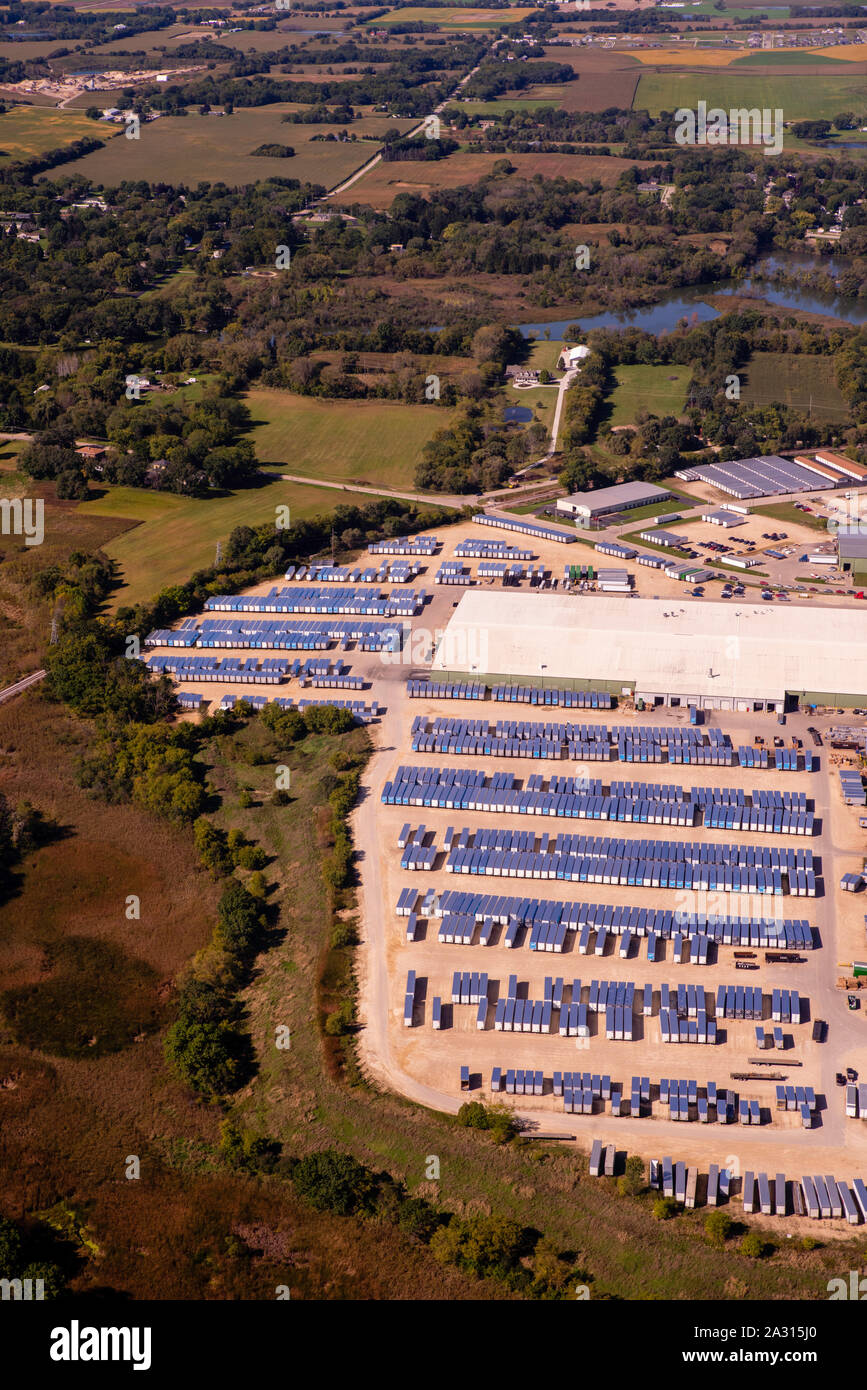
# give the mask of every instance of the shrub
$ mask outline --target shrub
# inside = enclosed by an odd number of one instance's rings
[[[741,1241],[739,1247],[740,1253],[750,1258],[755,1259],[762,1258],[765,1250],[764,1242],[758,1234],[754,1232],[748,1232]]]
[[[292,1170],[292,1180],[298,1194],[317,1210],[329,1210],[340,1215],[349,1215],[361,1211],[371,1211],[375,1203],[376,1183],[372,1174],[352,1157],[333,1150],[323,1150],[309,1155],[297,1161]]]
[[[704,1225],[706,1234],[713,1245],[719,1248],[723,1247],[733,1225],[732,1218],[725,1212],[721,1210],[715,1210],[706,1217]]]
[[[677,1202],[672,1197],[662,1197],[656,1199],[653,1204],[652,1211],[654,1218],[661,1221],[670,1219],[677,1214],[678,1208]]]

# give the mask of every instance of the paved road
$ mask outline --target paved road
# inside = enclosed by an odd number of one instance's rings
[[[0,704],[20,693],[32,685],[41,680],[47,675],[47,670],[41,669],[21,679],[3,690],[0,690]]]

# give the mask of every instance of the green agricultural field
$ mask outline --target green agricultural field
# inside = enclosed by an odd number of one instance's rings
[[[635,424],[639,413],[646,412],[661,417],[667,415],[679,416],[683,413],[688,386],[691,378],[691,368],[684,366],[627,365],[615,368],[616,385],[609,402],[611,412],[608,423],[614,426]]]
[[[119,565],[125,585],[115,593],[114,604],[119,606],[147,600],[163,586],[185,581],[193,571],[213,563],[217,541],[225,541],[237,525],[258,526],[275,520],[277,506],[289,505],[291,517],[301,519],[327,513],[339,505],[363,505],[373,500],[371,495],[286,483],[276,479],[257,487],[213,499],[186,498],[172,494],[120,487],[108,489],[104,495],[78,505],[77,512],[130,519],[131,529],[107,543],[103,548]]]
[[[245,399],[255,422],[251,435],[259,460],[265,465],[278,465],[287,472],[343,483],[360,483],[394,489],[412,487],[415,468],[421,457],[422,448],[437,430],[449,425],[453,412],[432,404],[409,405],[388,401],[327,401],[295,395],[288,391],[256,390],[249,392]]]
[[[0,166],[13,161],[30,158],[89,136],[103,139],[113,143],[113,137],[120,133],[121,127],[97,124],[79,111],[24,105],[14,107],[0,117]]]
[[[318,140],[313,137],[340,131],[340,126],[303,126],[282,124],[281,115],[295,107],[281,103],[265,107],[237,109],[231,116],[214,115],[160,118],[142,125],[139,141],[121,140],[49,173],[46,178],[79,174],[91,181],[111,186],[134,177],[154,181],[162,179],[193,186],[208,181],[236,186],[275,177],[297,179],[331,187],[341,182],[378,152],[380,146],[374,138],[344,142]],[[412,129],[413,121],[396,122],[383,118],[369,118],[352,123],[355,135],[382,136],[386,130]],[[263,143],[290,144],[297,152],[293,158],[250,156]],[[106,127],[83,121],[89,133],[105,132]],[[6,148],[0,123],[0,148]],[[67,112],[55,113],[70,119]]]
[[[789,66],[851,68],[852,64],[849,60],[818,54],[803,50],[772,50],[751,52],[735,59],[729,67],[739,70],[750,67],[775,66]]]
[[[746,369],[741,372],[741,398],[750,404],[763,405],[778,402],[804,412],[811,411],[814,416],[821,419],[845,421],[848,417],[848,407],[837,386],[832,360],[818,355],[798,355],[760,352],[753,355]]]
[[[840,111],[857,108],[864,102],[864,76],[827,75],[815,80],[796,75],[774,76],[753,76],[723,68],[709,68],[701,73],[676,71],[641,76],[633,102],[633,110],[646,110],[653,116],[682,107],[696,110],[700,100],[706,102],[708,108],[760,108],[781,109],[786,122],[802,119],[830,119]]]
[[[452,7],[432,8],[420,6],[399,9],[362,24],[361,27],[385,28],[395,24],[419,21],[435,25],[444,30],[452,29],[459,30],[495,29],[507,24],[515,23],[525,19],[534,12],[530,7],[502,9]]]
[[[708,15],[721,20],[729,21],[733,19],[750,18],[760,15],[767,15],[770,23],[781,22],[789,19],[790,11],[788,6],[779,6],[733,7],[727,4],[724,13],[714,9],[715,0],[702,0],[699,4],[690,3],[684,7],[683,16],[685,17],[691,14],[700,15]],[[736,33],[731,37],[739,37]]]

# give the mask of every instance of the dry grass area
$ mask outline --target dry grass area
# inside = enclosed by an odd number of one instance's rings
[[[378,164],[348,189],[332,198],[334,204],[348,206],[363,204],[378,209],[388,209],[397,193],[410,192],[425,196],[440,188],[453,188],[471,184],[490,172],[495,164],[504,158],[503,154],[462,151],[434,163]],[[508,154],[508,158],[518,174],[529,178],[539,172],[546,178],[561,177],[580,180],[598,179],[607,186],[613,185],[624,169],[632,167],[630,162],[616,157],[555,154]]]

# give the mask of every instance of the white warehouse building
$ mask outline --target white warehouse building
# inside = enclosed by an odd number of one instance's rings
[[[472,590],[462,597],[437,648],[432,669],[460,679],[490,677],[492,683],[558,684],[577,689],[594,688],[644,699],[645,703],[718,709],[782,711],[796,702],[858,706],[867,703],[867,610],[841,609],[816,610],[793,604],[786,608],[752,603],[729,604],[678,599],[640,599],[624,595],[582,596]]]
[[[633,481],[574,494],[557,500],[556,507],[558,511],[574,517],[588,519],[661,502],[670,498],[672,494],[665,489],[649,483]]]

